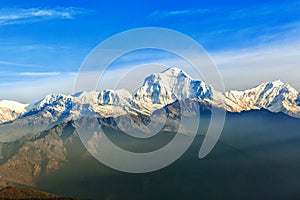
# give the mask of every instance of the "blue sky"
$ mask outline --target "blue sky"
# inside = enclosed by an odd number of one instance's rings
[[[299,74],[300,52],[300,1],[176,1],[124,1],[120,2],[112,1],[53,0],[49,1],[31,0],[1,0],[0,5],[0,99],[15,99],[24,102],[32,102],[49,93],[71,93],[74,78],[82,62],[91,50],[102,41],[115,34],[133,28],[153,26],[173,29],[188,35],[200,43],[209,53],[223,75],[227,89],[240,89],[253,86],[267,80],[282,79],[300,90]]]

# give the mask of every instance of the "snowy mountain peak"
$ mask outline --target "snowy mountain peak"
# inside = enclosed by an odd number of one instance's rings
[[[160,73],[161,74],[163,74],[171,76],[178,77],[180,76],[192,79],[192,78],[185,73],[182,69],[174,67],[170,67],[172,68],[168,68]]]
[[[265,83],[264,83],[255,88],[255,89],[261,93],[261,97],[265,95],[265,98],[270,98],[286,94],[296,96],[298,95],[298,91],[292,87],[290,85],[279,80],[274,81]]]
[[[278,79],[279,80],[271,81],[273,82],[268,82],[268,83],[273,85],[274,87],[278,86],[276,87],[285,85],[285,83]]]
[[[123,89],[118,90],[114,90],[108,89],[110,90],[105,90],[100,92],[98,96],[100,106],[101,105],[120,105],[128,102],[132,99],[132,95],[127,90]]]
[[[0,103],[0,107],[3,108],[7,108],[13,111],[19,112],[21,113],[26,111],[26,106],[27,108],[28,104],[24,104],[14,101],[5,100],[1,100]]]
[[[177,100],[192,99],[196,98],[207,99],[211,99],[212,95],[212,88],[201,81],[193,79],[189,76],[182,70],[178,68],[169,68],[160,73],[155,73],[146,78],[143,85],[139,88],[134,96],[134,102],[142,108],[148,110],[150,113],[154,110],[160,108]]]
[[[289,85],[279,80],[263,83],[253,88],[247,90],[241,91],[229,91],[225,93],[226,98],[230,100],[241,107],[241,110],[261,109],[262,108],[266,109],[272,112],[282,112],[295,117],[300,117],[300,108],[297,102],[299,95],[298,91]]]
[[[264,88],[265,90],[278,89],[278,90],[282,89],[286,88],[284,89],[290,90],[290,92],[293,92],[298,93],[298,91],[291,86],[289,84],[284,82],[280,80],[274,80],[276,81],[272,81],[264,83],[261,84],[254,88],[256,88],[256,89],[260,88]],[[252,89],[254,89],[253,87]]]
[[[26,112],[26,108],[28,105],[29,104],[24,104],[14,101],[5,100],[1,100],[0,103],[0,123],[5,123],[3,122],[11,121],[15,119],[21,115],[22,114]]]
[[[82,92],[77,93],[73,95],[72,94],[73,101],[81,104],[89,104],[96,103],[98,95],[99,95],[99,92],[95,91],[91,91],[87,92],[88,91],[84,91]]]
[[[169,68],[159,73],[154,73],[147,77],[144,82],[143,86],[146,85],[150,85],[156,82],[161,83],[170,88],[174,87],[176,83],[184,81],[191,81],[192,79],[191,77],[187,75],[184,71],[178,68]]]
[[[40,110],[48,106],[55,105],[59,104],[61,101],[61,103],[69,101],[72,99],[72,96],[61,94],[52,94],[45,96],[45,97],[36,103],[29,106],[27,108],[28,111],[33,110]]]

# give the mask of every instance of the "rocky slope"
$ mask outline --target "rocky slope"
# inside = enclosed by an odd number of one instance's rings
[[[67,155],[70,145],[70,144],[74,144],[74,139],[79,140],[72,122],[67,123],[63,123],[53,128],[36,134],[32,136],[26,136],[12,142],[0,143],[0,185],[3,186],[12,185],[19,185],[34,186],[34,182],[35,178],[52,170],[58,169],[62,165],[68,160]]]
[[[40,191],[27,188],[21,188],[13,187],[9,186],[11,187],[6,187],[0,190],[0,199],[12,200],[17,199],[45,199],[49,200],[53,199],[58,200],[77,200],[79,199],[68,197],[63,197]]]

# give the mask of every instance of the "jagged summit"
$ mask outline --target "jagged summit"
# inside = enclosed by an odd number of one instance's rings
[[[139,88],[134,96],[134,102],[141,108],[145,110],[150,113],[156,109],[160,108],[177,100],[193,99],[197,98],[206,99],[211,99],[213,91],[211,87],[203,82],[198,80],[193,79],[189,76],[182,70],[178,68],[169,68],[159,73],[155,73],[151,75],[146,78],[143,85]]]
[[[275,86],[279,86],[284,85],[286,84],[279,79],[273,81],[271,82],[267,82],[273,84]]]
[[[171,67],[169,68],[168,68],[160,73],[163,74],[164,74],[172,76],[177,76],[175,77],[182,76],[188,78],[192,78],[190,77],[189,76],[189,75],[181,69],[176,67]]]
[[[300,96],[297,90],[292,87],[288,84],[284,83],[280,80],[276,80],[271,82],[263,83],[253,88],[247,90],[241,91],[229,91],[225,93],[226,98],[230,99],[233,102],[238,105],[244,110],[260,109],[263,108],[273,112],[281,112],[285,113],[294,117],[300,117],[300,109],[298,104],[297,106],[297,100]]]

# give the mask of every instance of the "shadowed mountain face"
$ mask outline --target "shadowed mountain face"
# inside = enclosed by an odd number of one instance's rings
[[[71,123],[64,123],[51,129],[39,133],[33,136],[22,138],[13,142],[5,143],[0,143],[1,153],[0,167],[1,185],[7,185],[14,184],[35,186],[34,179],[40,175],[59,168],[62,164],[66,162],[67,148],[68,144],[72,142],[73,138],[78,138]]]
[[[29,185],[41,190],[61,195],[95,199],[294,199],[299,197],[300,163],[300,121],[283,114],[275,114],[265,110],[237,113],[228,113],[224,129],[220,139],[213,151],[201,161],[198,157],[199,150],[210,120],[210,112],[207,106],[202,106],[199,132],[193,144],[183,156],[171,165],[158,171],[144,174],[131,174],[115,171],[105,166],[92,157],[83,146],[76,131],[74,122],[62,123],[46,131],[19,139],[13,142],[1,143],[0,177],[1,185]],[[178,112],[177,103],[169,105],[166,109],[172,129],[167,125],[162,133],[147,139],[139,139],[131,137],[122,132],[115,127],[113,118],[105,118],[99,119],[107,136],[121,148],[135,152],[149,152],[160,148],[167,144],[175,135]],[[148,123],[147,119],[141,117],[134,119],[134,123],[139,124]],[[187,102],[192,109],[194,102]],[[154,114],[159,116],[159,110]]]

